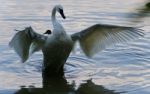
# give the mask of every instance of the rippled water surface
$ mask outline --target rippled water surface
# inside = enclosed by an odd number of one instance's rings
[[[97,23],[132,26],[142,26],[141,29],[143,29],[145,34],[144,38],[139,39],[128,43],[118,44],[112,47],[110,47],[96,55],[91,59],[86,58],[78,46],[75,50],[75,53],[72,53],[68,59],[67,63],[65,66],[65,73],[66,79],[68,83],[63,83],[62,88],[60,85],[61,90],[67,93],[56,93],[59,94],[76,94],[74,93],[68,93],[71,92],[80,92],[82,94],[105,94],[104,91],[108,94],[118,94],[112,92],[121,92],[127,94],[150,94],[150,25],[150,20],[149,16],[142,19],[142,22],[135,23],[131,21],[135,16],[128,16],[132,13],[137,13],[136,9],[144,4],[144,0],[0,0],[0,94],[12,94],[15,92],[19,92],[15,94],[29,94],[27,93],[20,93],[22,90],[30,92],[37,91],[42,92],[42,79],[41,75],[42,57],[41,51],[33,55],[27,62],[22,64],[20,61],[20,59],[14,51],[10,48],[8,46],[9,41],[16,32],[14,29],[22,29],[27,26],[31,26],[39,33],[44,33],[48,29],[52,29],[51,18],[50,20],[51,11],[54,5],[59,4],[63,5],[65,13],[68,19],[64,20],[58,15],[58,18],[65,28],[67,33],[71,34],[77,32],[90,26]],[[69,86],[73,86],[73,88],[65,89]],[[44,88],[43,92],[48,90]],[[29,90],[31,86],[33,89]],[[65,90],[71,90],[69,92]],[[104,90],[103,93],[100,91]]]

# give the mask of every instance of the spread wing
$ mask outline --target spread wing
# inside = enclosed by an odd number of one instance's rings
[[[23,30],[16,30],[19,32],[17,32],[9,43],[9,46],[13,48],[15,51],[20,57],[22,61],[23,62],[24,62],[28,59],[29,55],[29,53],[31,54],[35,52],[36,51],[40,50],[44,43],[47,37],[39,34],[34,31],[31,27],[28,27]]]
[[[93,56],[96,53],[106,48],[107,47],[111,46],[109,45],[114,45],[115,43],[131,41],[131,40],[136,39],[143,36],[143,32],[142,34],[141,29],[134,28],[132,27],[117,26],[109,25],[105,25],[98,24],[94,25],[84,30],[82,30],[82,31],[71,35],[72,39],[72,40],[77,41],[79,41],[80,45],[80,46],[85,54],[89,57]]]

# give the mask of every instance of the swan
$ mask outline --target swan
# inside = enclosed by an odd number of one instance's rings
[[[63,76],[64,74],[63,72],[64,68],[63,68],[66,61],[74,46],[76,42],[79,42],[81,48],[87,57],[91,57],[102,50],[108,47],[117,43],[130,41],[134,39],[136,39],[143,36],[143,32],[140,32],[143,30],[136,28],[132,27],[120,26],[101,24],[96,24],[85,29],[70,35],[66,33],[65,29],[64,28],[59,22],[56,18],[56,16],[55,16],[57,12],[65,19],[66,18],[63,11],[63,7],[61,5],[57,5],[53,8],[51,17],[53,28],[52,32],[49,30],[44,33],[48,35],[47,36],[43,34],[39,34],[32,29],[32,27],[27,27],[23,30],[18,30],[18,32],[14,35],[12,39],[9,43],[9,46],[12,47],[15,51],[20,57],[23,63],[24,62],[30,57],[28,56],[30,56],[37,51],[41,50],[43,54],[43,67],[42,71],[43,75],[52,76],[56,76],[60,75]]]

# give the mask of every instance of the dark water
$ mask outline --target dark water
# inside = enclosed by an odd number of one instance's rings
[[[21,94],[61,94],[119,94],[119,92],[126,94],[150,94],[150,30],[150,20],[149,16],[142,19],[133,19],[138,11],[134,10],[143,4],[144,0],[82,0],[44,0],[0,0],[0,94],[14,94],[12,93]],[[66,79],[61,78],[59,79],[53,79],[45,80],[46,82],[42,83],[41,71],[42,61],[42,52],[35,53],[25,64],[20,63],[20,59],[13,50],[8,47],[8,43],[12,37],[16,32],[14,29],[22,29],[27,26],[32,26],[37,32],[42,33],[48,29],[52,29],[52,26],[50,17],[52,8],[55,4],[60,4],[64,6],[64,11],[67,17],[67,20],[62,20],[58,14],[59,21],[61,21],[65,28],[69,33],[77,32],[90,26],[97,23],[132,26],[142,26],[143,31],[144,29],[145,37],[128,43],[118,44],[113,47],[110,47],[103,51],[98,54],[91,59],[86,58],[78,46],[73,54],[71,54],[65,66],[65,73]],[[142,20],[142,22],[135,23],[135,20]]]

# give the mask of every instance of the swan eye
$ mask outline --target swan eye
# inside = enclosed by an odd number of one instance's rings
[[[66,18],[64,14],[63,9],[60,9],[59,7],[59,12],[64,19]]]
[[[58,8],[60,9],[59,10],[60,14],[63,14],[63,9]]]

